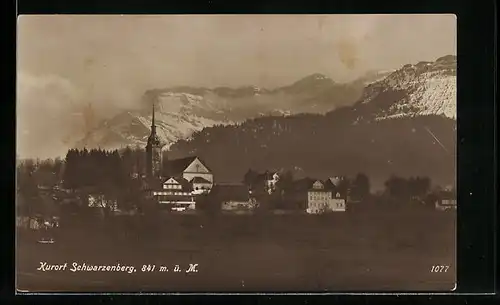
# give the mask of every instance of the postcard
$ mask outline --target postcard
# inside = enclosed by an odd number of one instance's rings
[[[17,59],[16,286],[18,293],[71,292],[238,293],[450,292],[456,287],[456,33],[456,15],[399,15],[22,15],[18,17]]]

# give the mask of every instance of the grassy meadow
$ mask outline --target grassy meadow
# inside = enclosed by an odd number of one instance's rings
[[[39,244],[30,232],[19,232],[17,250],[18,289],[32,291],[91,292],[103,291],[128,292],[144,291],[153,292],[270,292],[411,291],[450,291],[455,283],[456,213],[421,209],[408,211],[374,211],[313,216],[297,214],[281,215],[157,215],[151,218],[131,217],[115,217],[107,221],[66,221],[55,234],[56,244]],[[138,272],[104,272],[36,271],[41,262],[59,264],[75,262],[98,265],[109,264],[134,265]],[[430,272],[433,265],[449,265],[447,272]],[[141,272],[142,265],[156,265],[154,272]],[[198,264],[198,272],[184,273],[190,264]],[[160,266],[168,267],[169,272],[158,272]],[[172,272],[177,263],[183,272]]]

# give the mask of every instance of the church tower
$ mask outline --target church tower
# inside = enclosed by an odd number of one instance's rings
[[[162,149],[163,145],[161,144],[160,139],[156,133],[155,118],[155,114],[154,103],[153,105],[152,122],[151,129],[151,133],[147,141],[146,150],[146,174],[148,178],[158,178],[161,176],[162,162]]]

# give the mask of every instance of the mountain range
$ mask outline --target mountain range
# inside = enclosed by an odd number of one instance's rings
[[[77,146],[115,148],[127,145],[144,145],[150,131],[151,119],[151,103],[157,104],[156,121],[158,133],[169,149],[169,159],[197,154],[209,164],[217,181],[238,181],[248,169],[263,170],[291,169],[297,177],[304,176],[323,178],[336,175],[354,175],[361,171],[369,175],[375,188],[380,188],[390,175],[413,176],[429,176],[434,182],[442,185],[453,184],[455,180],[456,110],[456,56],[448,55],[433,61],[405,65],[395,71],[373,72],[350,83],[340,84],[321,74],[313,74],[287,86],[274,89],[267,89],[251,86],[233,89],[223,87],[211,89],[204,88],[182,87],[149,90],[144,94],[142,111],[125,111],[112,119],[102,122],[100,126],[88,134]]]
[[[291,116],[271,116],[252,119],[238,125],[216,126],[195,132],[190,139],[178,140],[171,148],[169,154],[171,158],[196,154],[210,164],[215,176],[222,180],[240,179],[249,168],[257,170],[269,170],[292,169],[295,175],[322,178],[339,175],[353,176],[360,171],[369,175],[375,188],[382,188],[385,180],[392,175],[407,176],[428,176],[436,183],[442,185],[455,184],[456,112],[456,56],[444,56],[433,62],[423,62],[404,66],[380,80],[367,85],[358,101],[351,106],[345,106],[323,114],[303,114]]]
[[[371,72],[351,83],[338,83],[321,74],[312,74],[301,79],[292,84],[273,89],[268,89],[251,86],[237,88],[219,87],[212,89],[186,86],[149,90],[143,94],[140,110],[129,111],[125,110],[110,119],[102,121],[74,145],[79,148],[86,147],[92,148],[97,147],[111,149],[127,146],[144,146],[150,131],[152,115],[151,104],[156,104],[155,122],[160,139],[168,146],[178,140],[188,138],[195,132],[207,127],[218,125],[231,125],[238,124],[248,119],[271,115],[292,115],[302,113],[324,113],[346,105],[351,105],[359,99],[366,84],[380,79],[386,76],[390,72]]]

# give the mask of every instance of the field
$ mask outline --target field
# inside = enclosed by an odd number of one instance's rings
[[[450,291],[455,283],[455,213],[418,210],[401,212],[340,213],[320,216],[286,215],[233,216],[221,215],[211,217],[200,215],[181,216],[175,215],[158,216],[154,219],[122,218],[104,224],[94,223],[84,226],[75,224],[56,234],[56,244],[38,244],[26,233],[19,233],[17,252],[18,289],[30,291],[127,292],[258,292],[387,291]],[[100,265],[109,264],[134,265],[137,273],[88,271],[70,272],[72,262]],[[50,264],[69,263],[66,271],[37,271],[41,261]],[[450,266],[445,272],[430,272],[434,265]],[[155,271],[141,272],[143,265],[155,265]],[[196,272],[185,272],[191,264],[198,264]],[[183,272],[172,272],[177,263]],[[159,272],[161,266],[167,267],[169,272]]]

